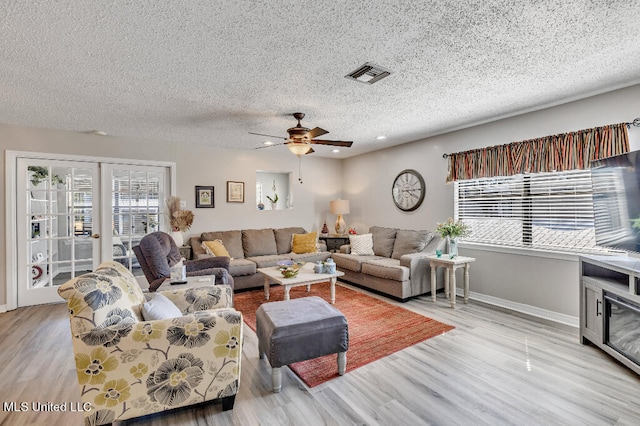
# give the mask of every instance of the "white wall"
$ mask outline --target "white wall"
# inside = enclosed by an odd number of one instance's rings
[[[183,144],[90,135],[81,133],[0,125],[0,150],[3,154],[0,169],[3,183],[0,187],[0,248],[0,306],[6,304],[5,261],[5,202],[6,198],[4,181],[5,171],[5,161],[4,154],[6,150],[42,152],[117,158],[125,158],[176,162],[177,172],[177,195],[187,202],[187,208],[194,212],[195,218],[192,228],[184,237],[197,235],[205,231],[272,227],[301,226],[310,231],[320,229],[324,220],[330,221],[336,219],[329,211],[329,201],[341,196],[342,170],[341,160],[305,156],[302,161],[303,184],[298,183],[298,159],[283,147],[275,147],[270,150],[242,151],[215,149],[204,146],[187,146]],[[255,201],[256,170],[293,172],[292,188],[294,203],[293,209],[273,211],[256,211]],[[195,208],[195,185],[213,185],[215,189],[215,208]],[[226,181],[245,181],[245,203],[226,203]]]
[[[551,108],[506,119],[351,158],[344,161],[344,194],[351,204],[351,213],[347,218],[348,225],[357,225],[359,232],[364,232],[372,225],[434,230],[437,222],[441,222],[454,215],[454,201],[453,186],[445,183],[448,164],[442,154],[502,144],[604,125],[630,121],[640,116],[640,85]],[[471,268],[471,291],[575,317],[578,315],[578,267],[576,257],[561,260],[524,254],[491,252],[476,248],[472,250],[463,245],[460,253],[478,258]],[[403,212],[396,208],[391,197],[391,185],[396,175],[405,168],[414,168],[424,176],[427,189],[424,204],[413,212]],[[632,150],[640,149],[640,128],[631,128],[630,135]]]
[[[77,133],[0,125],[0,151],[15,150],[169,161],[177,163],[178,196],[187,201],[187,207],[195,212],[195,222],[188,236],[211,230],[292,226],[302,226],[309,230],[319,229],[325,219],[330,226],[336,219],[329,211],[329,201],[338,198],[350,199],[351,213],[344,216],[348,226],[356,226],[360,234],[373,224],[411,229],[435,229],[436,223],[453,215],[453,186],[445,184],[447,162],[441,154],[502,144],[602,125],[631,121],[640,115],[640,85],[625,89],[515,117],[340,161],[307,156],[302,159],[304,185],[297,184],[297,158],[277,150],[243,151],[224,150],[170,143],[88,135]],[[530,256],[526,254],[489,251],[462,246],[462,253],[478,258],[471,271],[471,291],[573,317],[578,315],[578,273],[576,260],[570,256],[561,258]],[[254,207],[256,170],[292,171],[293,175],[294,209],[281,211],[257,211]],[[426,196],[423,205],[414,212],[403,212],[396,208],[391,197],[391,186],[396,174],[407,168],[417,169],[426,180]],[[215,209],[195,209],[195,185],[215,185]],[[226,203],[226,180],[245,182],[245,204]],[[0,184],[0,223],[5,223],[5,186]],[[631,129],[632,150],[640,149],[640,129]],[[0,274],[0,306],[6,302],[4,274]],[[0,272],[5,270],[5,245],[0,243]],[[5,230],[3,226],[0,230],[0,241],[6,241]],[[4,176],[4,160],[0,164],[0,174]]]

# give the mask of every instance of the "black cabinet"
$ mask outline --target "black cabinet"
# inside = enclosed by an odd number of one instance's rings
[[[349,236],[333,236],[329,235],[327,236],[320,236],[319,239],[325,242],[329,251],[334,252],[339,252],[340,247],[343,245],[349,244]]]
[[[192,250],[191,246],[187,245],[182,245],[184,246],[179,247],[179,249],[181,256],[187,260],[191,260],[192,254]]]

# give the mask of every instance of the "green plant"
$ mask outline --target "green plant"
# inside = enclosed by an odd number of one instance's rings
[[[448,237],[453,238],[464,237],[470,235],[470,231],[467,224],[466,224],[461,221],[455,221],[451,218],[448,218],[447,222],[441,223],[437,223],[437,231],[443,238]]]
[[[31,185],[36,186],[48,178],[48,168],[44,167],[36,166],[28,166],[27,170],[33,173],[31,180]],[[52,184],[56,185],[63,182],[61,178],[57,175],[52,175],[51,180]]]
[[[272,191],[273,189],[274,196],[273,198],[269,196],[266,196],[267,199],[273,204],[278,202],[279,198],[277,194],[276,182],[274,178],[273,182]]]

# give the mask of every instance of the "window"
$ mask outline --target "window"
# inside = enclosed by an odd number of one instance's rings
[[[261,182],[257,182],[256,185],[256,206],[263,204],[263,191],[262,184]]]
[[[574,170],[565,172],[541,173],[477,179],[456,182],[456,217],[469,225],[472,232],[465,240],[475,242],[511,246],[576,252],[600,251],[595,242],[594,220],[591,175],[590,170]]]
[[[111,180],[112,190],[112,224],[114,235],[125,237],[131,236],[136,243],[142,236],[160,229],[161,216],[164,212],[164,204],[162,200],[165,195],[163,171],[149,170],[131,170],[127,168],[119,168],[112,172]]]

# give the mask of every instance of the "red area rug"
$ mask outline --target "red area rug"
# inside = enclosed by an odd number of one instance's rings
[[[336,289],[336,302],[334,306],[342,312],[347,319],[349,328],[349,348],[347,352],[347,372],[389,355],[420,342],[448,331],[455,327],[440,322],[359,292],[337,284]],[[337,371],[336,354],[322,357],[293,364],[289,366],[309,387],[314,387],[338,376]],[[255,331],[256,327],[255,313],[259,306],[265,302],[263,289],[234,294],[234,307],[242,312],[245,323]],[[291,288],[290,295],[291,299],[309,296],[318,296],[330,302],[330,283],[312,285],[311,292],[307,293],[305,286]],[[283,301],[283,286],[272,286],[270,290],[270,301]]]

